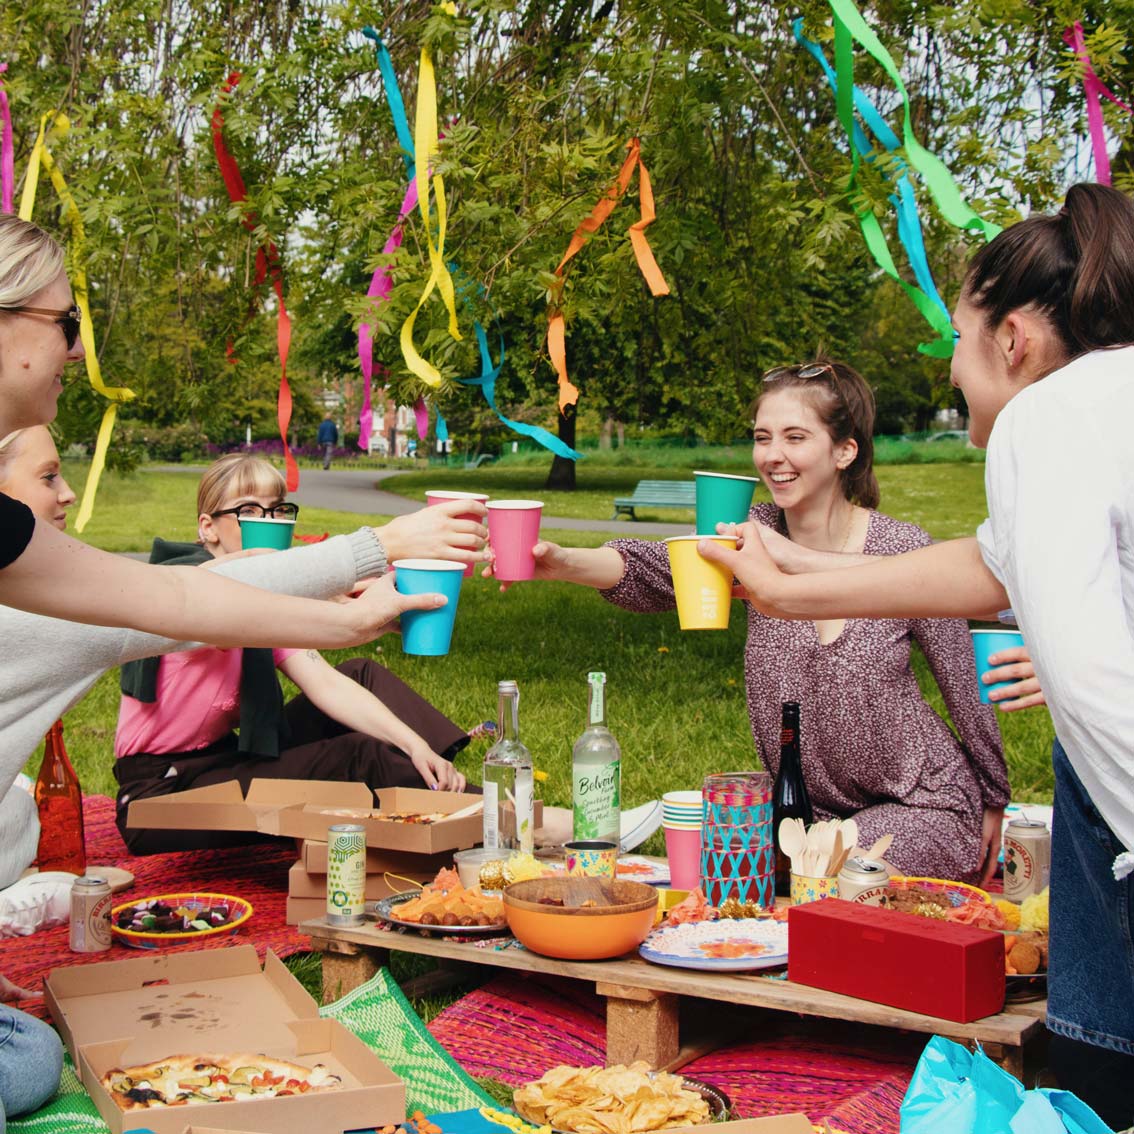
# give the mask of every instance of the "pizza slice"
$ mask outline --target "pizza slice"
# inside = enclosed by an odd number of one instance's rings
[[[309,1067],[286,1060],[257,1053],[201,1056],[175,1055],[145,1064],[113,1069],[101,1077],[101,1084],[123,1111],[142,1109],[276,1097],[339,1089],[342,1084],[341,1078],[321,1064]]]

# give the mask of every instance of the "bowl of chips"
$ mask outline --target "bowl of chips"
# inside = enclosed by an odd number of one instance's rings
[[[504,890],[504,907],[510,930],[527,948],[542,955],[571,960],[603,959],[619,956],[637,948],[645,938],[654,923],[658,900],[657,890],[646,884],[627,880],[578,877],[537,878],[512,884]]]
[[[635,1134],[700,1124],[727,1117],[731,1105],[724,1094],[711,1086],[673,1074],[651,1071],[647,1062],[637,1062],[631,1065],[578,1068],[559,1065],[513,1093],[513,1107],[524,1120],[570,1134]]]

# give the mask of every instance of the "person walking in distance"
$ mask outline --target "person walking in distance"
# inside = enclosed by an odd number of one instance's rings
[[[325,471],[330,468],[333,451],[338,444],[339,436],[338,428],[333,419],[331,411],[327,411],[323,420],[320,424],[317,433],[317,443],[323,447],[323,467]]]

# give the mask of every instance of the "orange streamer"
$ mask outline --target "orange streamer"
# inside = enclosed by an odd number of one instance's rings
[[[552,299],[553,308],[549,316],[547,343],[549,357],[558,377],[560,413],[577,402],[579,391],[568,378],[565,351],[565,323],[561,308],[566,265],[585,245],[588,239],[599,230],[629,186],[636,167],[639,174],[639,220],[629,228],[628,233],[639,269],[654,296],[669,295],[669,288],[652,252],[645,234],[646,227],[656,219],[654,198],[648,173],[640,156],[640,140],[633,137],[627,145],[629,152],[614,183],[595,205],[588,216],[577,227],[555,272],[559,282],[554,289]]]

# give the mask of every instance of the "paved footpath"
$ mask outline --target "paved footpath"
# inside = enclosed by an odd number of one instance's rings
[[[332,467],[329,471],[318,468],[301,468],[300,489],[288,495],[300,506],[316,507],[366,515],[400,515],[418,510],[423,503],[381,489],[381,481],[405,471],[396,469],[380,470],[373,469],[355,470]],[[675,523],[578,519],[545,515],[542,520],[542,527],[555,529],[606,532],[629,536],[667,536],[690,534],[691,525]],[[197,474],[203,472],[206,466],[188,465],[154,466],[156,470]],[[439,484],[445,480],[442,472],[438,477]]]

